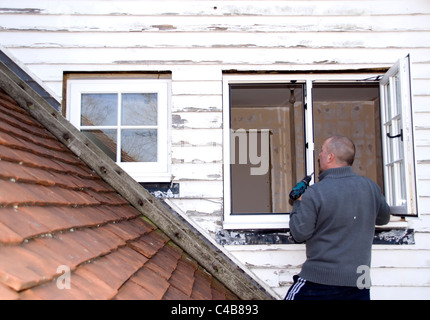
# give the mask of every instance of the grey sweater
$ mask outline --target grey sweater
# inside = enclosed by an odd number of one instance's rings
[[[319,182],[309,187],[302,197],[302,201],[296,201],[290,216],[290,230],[293,237],[297,242],[306,242],[306,260],[302,267],[300,275],[303,279],[320,284],[355,287],[361,273],[357,273],[358,266],[365,265],[370,267],[371,259],[371,249],[376,225],[387,224],[390,218],[390,209],[383,196],[378,185],[369,179],[358,175],[349,166],[325,170],[319,177]]]

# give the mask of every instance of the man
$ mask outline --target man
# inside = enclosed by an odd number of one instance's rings
[[[374,234],[375,225],[387,224],[390,218],[390,209],[378,186],[368,178],[362,177],[353,172],[351,167],[355,156],[355,146],[351,140],[343,136],[333,136],[326,140],[319,155],[320,181],[308,188],[301,198],[295,202],[290,217],[290,232],[296,242],[306,242],[306,260],[299,275],[294,276],[294,283],[286,295],[285,300],[348,299],[370,300],[370,278],[366,283],[366,289],[359,283],[362,273],[370,270],[371,250]]]

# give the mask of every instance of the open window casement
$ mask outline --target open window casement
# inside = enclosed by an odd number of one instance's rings
[[[396,63],[384,76],[380,82],[382,133],[384,177],[385,193],[386,199],[391,208],[391,214],[406,216],[408,215],[417,216],[417,206],[415,172],[414,144],[412,116],[410,76],[410,62],[409,55]]]

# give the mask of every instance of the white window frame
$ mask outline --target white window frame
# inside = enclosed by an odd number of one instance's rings
[[[412,106],[411,84],[410,71],[410,58],[409,55],[397,61],[384,76],[380,82],[381,104],[381,113],[384,168],[384,177],[385,193],[387,201],[391,208],[391,213],[404,216],[418,216],[418,208],[416,186],[416,169],[414,146],[414,132]],[[400,184],[402,188],[397,187]]]
[[[230,85],[235,84],[258,83],[256,84],[275,83],[290,83],[294,80],[296,84],[303,84],[306,91],[305,99],[304,103],[307,107],[304,114],[305,118],[305,143],[307,144],[306,155],[306,174],[311,174],[314,170],[314,155],[315,149],[313,137],[312,95],[313,82],[353,82],[378,77],[379,73],[341,73],[340,70],[338,74],[310,74],[306,73],[269,75],[225,75],[223,78],[223,142],[224,146],[223,150],[224,168],[224,205],[223,209],[224,213],[223,228],[228,229],[242,230],[247,229],[281,229],[288,228],[289,224],[289,213],[283,214],[231,214],[231,198],[230,147],[231,143],[230,138]],[[407,172],[410,176],[409,182],[411,186],[416,185],[415,176],[412,172]],[[408,149],[413,145],[413,140],[411,140]],[[412,195],[416,203],[416,193]],[[383,107],[381,103],[381,114],[383,111]],[[405,152],[410,152],[410,150],[405,148]],[[406,122],[411,120],[405,117]],[[314,176],[311,183],[314,183]],[[410,105],[405,107],[410,109]]]
[[[170,113],[171,81],[164,79],[151,80],[147,79],[134,79],[69,79],[67,82],[67,98],[66,117],[76,128],[80,130],[87,127],[81,125],[81,98],[82,94],[91,93],[114,93],[118,94],[125,93],[157,93],[158,100],[157,121],[157,125],[153,126],[145,126],[151,129],[157,129],[157,162],[116,162],[119,166],[138,182],[168,182],[172,180],[171,171],[171,145],[170,138],[171,118]],[[123,128],[118,124],[117,129]]]

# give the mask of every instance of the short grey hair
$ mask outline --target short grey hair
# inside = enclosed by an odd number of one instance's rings
[[[347,165],[352,166],[355,158],[355,149],[356,151],[355,145],[352,140],[344,136],[340,135],[334,135],[328,139],[327,147],[329,152],[335,154],[336,158],[340,162],[346,163]]]

